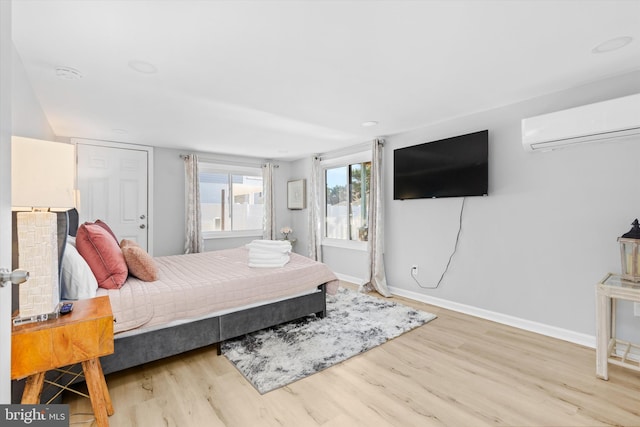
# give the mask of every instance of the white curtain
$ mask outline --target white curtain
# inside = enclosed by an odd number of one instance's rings
[[[321,245],[322,239],[322,211],[323,191],[322,187],[323,181],[321,174],[320,158],[315,155],[312,159],[309,198],[310,207],[309,212],[309,241],[308,250],[310,258],[317,261],[322,261],[322,249]]]
[[[194,154],[183,156],[185,167],[186,197],[185,253],[197,253],[202,252],[204,244],[201,229],[201,210],[199,181],[198,156]]]
[[[263,167],[263,186],[265,191],[264,198],[264,207],[263,230],[263,239],[272,240],[276,238],[275,223],[274,196],[274,179],[273,175],[274,165],[271,163],[266,163]]]
[[[375,290],[380,294],[386,297],[392,296],[387,287],[383,256],[384,246],[383,188],[382,169],[383,141],[375,139],[372,144],[372,158],[370,182],[370,191],[368,221],[368,250],[370,269],[370,277],[369,282],[362,286],[361,291],[367,291]]]

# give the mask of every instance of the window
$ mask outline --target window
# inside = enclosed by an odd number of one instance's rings
[[[359,162],[351,162],[345,165],[328,166],[324,169],[325,173],[325,198],[326,202],[325,211],[325,238],[332,239],[365,242],[368,238],[368,208],[371,162],[366,160]]]
[[[258,167],[237,167],[200,162],[199,167],[200,194],[202,221],[202,231],[205,237],[220,237],[225,235],[254,234],[258,235],[262,233],[264,207],[262,170]]]

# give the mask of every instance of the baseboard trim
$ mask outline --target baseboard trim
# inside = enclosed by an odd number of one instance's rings
[[[536,333],[570,342],[595,349],[595,336],[589,335],[532,321],[496,312],[491,311],[468,305],[430,296],[400,288],[392,287],[388,287],[392,294],[404,297],[439,307],[503,324]]]
[[[340,273],[335,273],[335,274],[339,280],[347,282],[361,286],[365,284],[365,283],[364,279],[359,278],[352,276],[347,275]]]

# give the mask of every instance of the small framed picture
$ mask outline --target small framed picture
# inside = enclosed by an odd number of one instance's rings
[[[298,179],[300,180],[288,181],[287,194],[287,207],[294,210],[299,209],[306,209],[306,179]]]

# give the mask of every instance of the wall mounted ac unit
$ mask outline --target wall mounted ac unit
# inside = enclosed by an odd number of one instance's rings
[[[546,151],[589,142],[602,141],[640,134],[640,93],[623,97],[524,119],[522,121],[522,142],[526,151]]]

